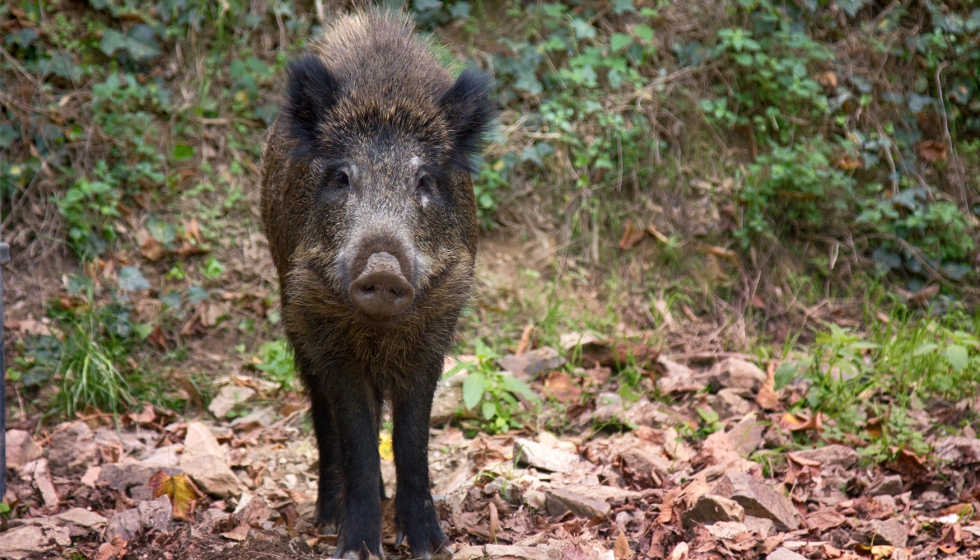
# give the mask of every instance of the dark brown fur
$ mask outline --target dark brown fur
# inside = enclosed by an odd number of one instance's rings
[[[263,162],[262,215],[281,286],[283,324],[310,395],[321,458],[317,521],[342,525],[338,556],[381,554],[379,496],[362,496],[369,477],[377,493],[377,436],[382,400],[392,402],[398,491],[396,502],[398,522],[416,556],[428,556],[444,542],[429,495],[426,451],[432,395],[461,310],[471,295],[478,226],[468,158],[477,148],[492,115],[485,80],[469,72],[455,82],[399,16],[367,11],[341,18],[311,44],[307,56],[291,67],[286,104],[271,131]],[[410,307],[384,322],[366,316],[352,302],[348,289],[369,255],[382,250],[396,255],[415,292]]]

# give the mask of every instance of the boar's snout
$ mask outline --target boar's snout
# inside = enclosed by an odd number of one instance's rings
[[[414,289],[405,277],[398,259],[388,252],[375,252],[368,258],[363,270],[350,286],[350,298],[360,311],[373,318],[382,319],[395,317],[411,305],[414,298]]]

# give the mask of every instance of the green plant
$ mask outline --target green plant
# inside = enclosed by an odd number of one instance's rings
[[[297,380],[293,352],[285,338],[274,341],[266,342],[260,346],[257,357],[260,361],[255,367],[266,374],[272,380],[279,384],[280,388],[289,391],[297,390]]]
[[[465,408],[470,411],[480,404],[479,413],[482,427],[492,433],[499,433],[522,427],[523,423],[519,419],[520,403],[515,396],[519,395],[535,404],[540,400],[525,383],[515,377],[501,373],[494,363],[501,357],[480,339],[474,341],[476,362],[460,362],[447,376],[463,369],[470,371],[463,383],[463,395]]]

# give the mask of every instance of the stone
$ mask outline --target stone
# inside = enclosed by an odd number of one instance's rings
[[[936,459],[956,465],[963,465],[980,463],[980,439],[972,438],[951,436],[938,441],[934,449],[933,455]]]
[[[67,547],[71,545],[71,536],[69,531],[66,527],[51,525],[37,525],[33,524],[14,528],[0,534],[0,558],[18,560],[42,554]]]
[[[731,521],[720,521],[705,527],[710,535],[715,538],[733,540],[739,535],[749,532],[747,526],[743,523]]]
[[[720,390],[714,397],[710,403],[712,408],[718,415],[719,419],[723,421],[735,417],[742,417],[752,411],[752,404],[741,396],[740,391],[736,389],[726,388]]]
[[[430,425],[434,427],[441,427],[450,421],[455,415],[457,410],[465,411],[462,387],[464,381],[469,374],[465,371],[460,371],[446,379],[440,380],[437,385],[430,414]]]
[[[898,495],[904,492],[904,485],[901,476],[896,474],[884,476],[878,479],[871,484],[868,489],[867,494],[871,496],[893,496]]]
[[[276,421],[276,411],[271,407],[260,407],[255,409],[247,415],[234,419],[230,424],[232,428],[246,427],[251,426],[265,427]]]
[[[544,546],[527,547],[508,545],[485,545],[483,546],[470,546],[462,548],[452,556],[453,560],[501,559],[514,560],[562,560],[562,552],[560,548]]]
[[[569,485],[562,488],[602,501],[614,502],[621,502],[627,499],[640,499],[643,494],[639,492],[608,486],[601,485],[597,486],[573,485]]]
[[[23,480],[32,480],[40,492],[46,507],[57,507],[61,500],[53,483],[48,459],[41,458],[24,465],[21,471],[20,475]]]
[[[744,523],[748,530],[757,534],[759,537],[764,539],[776,533],[775,524],[769,519],[746,515]]]
[[[719,479],[714,488],[713,493],[736,501],[743,507],[747,515],[764,518],[772,520],[778,530],[783,532],[796,530],[800,525],[797,511],[789,499],[775,490],[767,484],[746,473],[727,473]]]
[[[175,445],[164,446],[153,450],[151,454],[142,460],[141,464],[148,467],[165,467],[174,468],[178,466],[180,462],[180,452],[184,447],[180,445],[174,444]]]
[[[213,456],[202,456],[189,459],[183,458],[181,462],[181,468],[198,486],[201,490],[211,495],[221,498],[226,498],[241,495],[241,489],[239,480],[232,470],[226,464],[222,458]]]
[[[668,427],[664,432],[664,450],[667,456],[680,463],[690,463],[694,456],[694,453],[681,437],[674,427]]]
[[[132,498],[132,489],[139,487],[145,487],[148,483],[151,476],[160,469],[167,474],[172,476],[183,472],[180,468],[156,466],[133,462],[135,463],[112,463],[103,465],[99,473],[98,482],[105,484],[111,489],[124,492]]]
[[[866,531],[861,531],[867,535],[866,539],[869,545],[888,545],[903,548],[907,545],[908,539],[908,530],[904,522],[898,518],[892,518],[885,521],[872,521]]]
[[[783,547],[780,547],[773,551],[773,552],[766,556],[766,560],[808,560],[805,556]]]
[[[27,431],[12,429],[6,431],[6,447],[5,451],[6,461],[6,466],[9,468],[19,469],[29,462],[39,459],[43,456],[43,450],[39,444],[34,441],[32,437]]]
[[[200,422],[192,422],[187,425],[187,429],[184,444],[184,450],[182,456],[182,460],[204,456],[224,457],[225,452],[218,442],[216,438],[209,428]]]
[[[819,462],[823,468],[832,467],[837,467],[844,470],[850,469],[857,464],[859,457],[855,450],[846,446],[837,444],[833,444],[824,447],[815,449],[793,452],[791,456],[801,458],[807,461]]]
[[[136,508],[131,508],[118,513],[109,521],[105,534],[105,540],[111,540],[117,536],[126,541],[131,540],[142,532],[169,532],[172,516],[172,506],[169,499],[165,496],[161,496],[153,500],[141,502]]]
[[[528,465],[543,470],[562,473],[569,473],[573,471],[580,461],[580,457],[576,454],[561,449],[550,447],[527,439],[520,438],[515,439],[513,455],[517,464]]]
[[[619,394],[610,392],[605,392],[599,394],[596,398],[596,408],[593,414],[593,421],[601,424],[614,423],[621,423],[624,421],[625,409],[622,398]]]
[[[765,427],[757,418],[756,413],[752,412],[745,415],[732,429],[727,432],[734,445],[737,452],[741,457],[748,458],[762,444]]]
[[[607,502],[564,488],[551,488],[546,491],[545,505],[550,516],[559,517],[570,511],[576,516],[590,519],[596,517],[604,517],[610,513],[611,507]]]
[[[746,472],[757,466],[757,464],[747,460],[739,455],[731,438],[727,433],[720,431],[711,434],[702,442],[700,458],[710,466],[720,467],[729,472],[735,471]]]
[[[696,392],[704,389],[705,383],[696,379],[695,372],[687,366],[667,359],[661,356],[657,361],[665,373],[656,381],[657,387],[661,394]]]
[[[132,540],[139,532],[141,527],[139,512],[135,508],[131,508],[118,513],[109,520],[105,536],[106,540],[111,540],[117,536],[126,541]]]
[[[94,439],[94,433],[85,422],[77,422],[70,424],[63,424],[54,430],[48,449],[48,460],[51,472],[55,476],[71,478],[76,478],[84,474],[88,467],[96,463],[97,457],[97,449]]]
[[[76,507],[55,516],[55,518],[69,525],[86,530],[78,535],[73,534],[72,536],[77,536],[101,529],[108,523],[106,518],[94,512],[81,508]]]
[[[223,419],[237,406],[251,401],[255,399],[257,395],[256,391],[252,388],[235,385],[226,385],[220,389],[218,395],[214,397],[208,407],[209,410],[216,418]]]
[[[623,465],[635,472],[640,474],[649,475],[655,473],[661,480],[665,478],[674,470],[672,462],[661,454],[663,448],[655,445],[643,445],[623,450],[619,455]]]
[[[511,372],[513,376],[525,382],[533,381],[543,373],[547,373],[560,367],[565,361],[556,349],[545,347],[535,349],[519,355],[509,354],[497,360],[498,364],[503,370]]]
[[[698,498],[693,507],[684,512],[681,516],[684,526],[689,528],[698,525],[710,525],[720,522],[742,522],[745,518],[745,512],[743,507],[735,501],[728,498],[712,494],[704,494]]]
[[[704,376],[712,387],[720,388],[739,389],[755,393],[759,390],[766,379],[766,373],[753,363],[737,358],[729,358],[715,364]]]

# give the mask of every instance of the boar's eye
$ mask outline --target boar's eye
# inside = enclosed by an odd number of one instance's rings
[[[345,189],[349,188],[350,184],[350,180],[348,175],[345,171],[341,170],[336,170],[334,173],[332,182],[331,186],[338,189]]]
[[[336,169],[328,172],[327,177],[321,189],[320,194],[321,197],[332,202],[338,202],[342,200],[347,196],[350,186],[350,178],[346,171],[340,169]]]
[[[419,177],[416,189],[416,193],[423,207],[425,207],[434,202],[439,201],[439,195],[436,183],[435,178],[428,174],[424,174]]]

